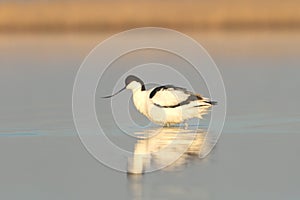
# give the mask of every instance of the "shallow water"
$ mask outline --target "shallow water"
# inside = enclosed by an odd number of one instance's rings
[[[298,104],[300,97],[298,90],[300,84],[299,73],[300,32],[209,32],[199,33],[191,32],[187,34],[199,41],[209,52],[218,66],[224,79],[227,95],[227,117],[222,136],[212,153],[204,159],[199,159],[193,148],[185,153],[174,165],[159,171],[141,175],[129,175],[107,168],[94,159],[84,148],[76,134],[72,118],[72,107],[71,102],[72,88],[76,73],[83,59],[96,44],[111,35],[110,33],[89,35],[78,34],[50,35],[0,35],[0,89],[1,93],[0,114],[0,155],[1,159],[0,184],[1,196],[7,199],[101,199],[105,198],[116,199],[281,199],[297,199],[300,195],[298,188],[300,182],[298,153],[300,149],[298,144],[300,124],[300,108]],[[143,140],[135,141],[125,140],[120,130],[110,129],[112,134],[110,139],[126,149],[138,152],[143,151],[151,151],[168,142],[174,132],[181,132],[180,127],[169,130],[164,128],[161,136],[151,142]],[[128,171],[142,170],[167,161],[164,156],[153,163],[142,162],[140,157],[129,159]],[[132,111],[137,123],[147,126],[141,132],[123,122],[130,133],[148,134],[162,129],[155,126],[147,127],[148,121]],[[191,141],[188,135],[180,134],[180,141]],[[208,120],[204,121],[199,128],[205,132]],[[131,98],[129,93],[124,93],[120,100]],[[192,130],[194,126],[190,126],[186,131]],[[202,145],[199,141],[196,150]],[[104,121],[109,127],[110,121]],[[201,134],[197,139],[201,142]],[[173,155],[171,150],[168,155]]]

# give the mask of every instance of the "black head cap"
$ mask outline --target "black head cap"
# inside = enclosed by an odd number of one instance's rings
[[[129,75],[125,80],[125,84],[126,86],[132,82],[133,81],[139,82],[142,86],[142,91],[146,90],[145,89],[145,86],[143,81],[137,77],[132,75]]]

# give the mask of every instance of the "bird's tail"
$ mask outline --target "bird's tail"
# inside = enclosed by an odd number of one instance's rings
[[[197,117],[201,119],[204,117],[202,116],[208,114],[208,112],[212,106],[217,104],[217,102],[216,101],[212,101],[208,99],[204,99],[200,101],[199,101],[197,105],[196,105],[193,107],[198,109],[197,110],[195,114],[195,117]]]
[[[217,101],[206,100],[206,101],[203,102],[210,104],[211,105],[217,105]]]
[[[213,105],[217,105],[217,101],[213,101],[205,99],[206,100],[201,100],[199,104],[194,106],[195,107],[209,107]]]

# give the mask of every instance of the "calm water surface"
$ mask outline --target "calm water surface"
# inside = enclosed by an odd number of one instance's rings
[[[182,144],[193,141],[185,153],[172,165],[160,171],[142,175],[129,175],[115,171],[104,166],[94,159],[84,148],[76,134],[72,118],[72,107],[71,102],[72,88],[76,73],[83,59],[96,44],[111,35],[111,33],[87,35],[80,34],[48,35],[0,35],[0,89],[1,93],[0,114],[0,155],[1,159],[0,178],[0,193],[3,199],[140,199],[293,199],[299,199],[300,172],[299,148],[300,110],[298,104],[300,100],[299,86],[300,62],[299,58],[300,46],[300,32],[224,32],[186,33],[201,43],[209,52],[218,66],[224,79],[227,95],[227,118],[223,133],[216,147],[208,157],[200,160],[198,154],[203,145],[203,138],[206,133],[206,120],[192,138],[188,133],[193,131],[193,125],[187,129],[177,128],[161,128],[153,126],[140,130],[127,128],[133,134],[142,135],[157,134],[153,138],[126,143],[120,130],[111,129],[112,140],[135,153],[144,152],[154,152],[163,147],[179,135],[181,145],[176,145],[168,151],[167,156],[157,156],[149,163],[149,158],[133,157],[128,160],[128,172],[140,172],[154,165],[162,165],[182,148]],[[120,98],[130,98],[130,93]],[[147,122],[143,118],[140,123]]]

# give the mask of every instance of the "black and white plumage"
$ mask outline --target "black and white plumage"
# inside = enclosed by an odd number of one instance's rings
[[[126,78],[125,83],[125,87],[115,94],[103,98],[111,97],[126,89],[130,89],[133,93],[133,100],[134,104],[138,111],[145,115],[148,119],[155,123],[170,126],[168,125],[182,123],[189,119],[194,118],[202,118],[203,114],[207,114],[208,110],[211,106],[216,104],[216,102],[211,101],[208,99],[203,97],[199,94],[195,94],[183,88],[170,85],[159,86],[148,90],[146,90],[145,85],[142,80],[135,76],[131,75]]]

